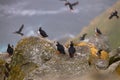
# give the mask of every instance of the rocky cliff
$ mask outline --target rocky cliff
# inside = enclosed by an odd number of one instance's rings
[[[76,49],[76,53],[74,58],[70,58],[68,54],[67,49],[67,46],[66,48],[66,52],[67,54],[63,55],[64,54],[58,54],[56,49],[55,47],[55,43],[47,39],[42,38],[33,36],[29,37],[26,37],[22,39],[17,43],[13,56],[10,57],[6,54],[0,56],[0,74],[1,79],[0,80],[62,80],[69,80],[67,79],[75,80],[82,79],[80,78],[84,76],[87,77],[85,75],[91,74],[93,72],[97,72],[96,74],[102,70],[103,73],[108,72],[105,74],[108,74],[110,72],[115,74],[117,70],[118,75],[120,73],[119,68],[119,61],[117,62],[118,63],[111,66],[115,66],[114,68],[110,66],[108,68],[109,59],[110,59],[111,63],[111,64],[115,62],[114,58],[109,58],[107,60],[100,59],[99,57],[95,57],[92,55],[91,54],[91,47],[87,46],[77,46],[78,42],[75,47]],[[106,38],[103,37],[105,36],[98,36],[100,37],[93,36],[92,38],[91,36],[86,44],[90,43],[95,45],[96,47],[96,49],[103,49],[107,51],[108,53],[109,49],[109,45],[105,42],[108,42]],[[117,49],[112,51],[111,50],[110,56],[113,57],[113,56],[116,57],[115,55],[119,55],[119,49]],[[89,60],[94,64],[89,65]],[[83,43],[81,42],[87,42],[85,41],[80,41],[79,44]]]

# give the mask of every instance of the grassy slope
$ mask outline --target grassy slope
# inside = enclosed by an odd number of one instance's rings
[[[86,27],[84,27],[80,34],[79,36],[78,34],[78,37],[84,33],[88,33],[89,35],[88,36],[95,34],[94,33],[94,28],[97,27],[103,32],[103,34],[108,36],[110,42],[111,48],[118,48],[116,47],[120,46],[120,18],[118,19],[114,18],[110,20],[108,18],[111,12],[115,10],[115,9],[118,10],[119,15],[120,17],[120,1],[119,1],[114,5],[112,6],[114,7],[112,7],[105,12],[101,14],[101,15],[97,17]]]

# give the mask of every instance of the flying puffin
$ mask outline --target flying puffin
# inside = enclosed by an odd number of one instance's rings
[[[56,47],[57,45],[57,51],[58,49],[59,53],[63,54],[67,54],[65,52],[64,46],[58,42],[57,41]]]
[[[22,36],[25,34],[22,33],[23,27],[24,29],[24,24],[22,24],[18,31],[15,31],[14,34],[18,34]]]
[[[71,40],[70,47],[68,49],[69,54],[70,58],[73,58],[76,51],[76,50],[72,41]]]
[[[95,30],[96,35],[102,35],[102,32],[100,31],[101,30],[96,27]]]
[[[39,30],[40,35],[44,38],[48,37],[47,33],[43,30],[42,31],[42,27],[40,27]]]
[[[12,45],[11,47],[9,43],[7,49],[7,52],[10,56],[13,55],[14,49]]]
[[[85,33],[80,37],[80,41],[83,41],[84,40],[86,35],[88,34],[86,33]]]
[[[118,19],[119,18],[118,13],[118,11],[116,9],[114,12],[113,11],[109,17],[109,19],[113,19],[111,18],[116,17]]]
[[[73,3],[68,2],[70,1],[65,0],[61,0],[61,1],[65,1],[65,6],[69,6],[69,9],[72,10],[74,9],[72,8],[80,3],[77,1]]]

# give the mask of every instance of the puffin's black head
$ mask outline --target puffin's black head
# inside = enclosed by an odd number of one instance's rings
[[[72,40],[71,42],[70,40],[70,46],[73,46],[74,45]]]
[[[59,46],[60,44],[61,43],[57,42],[56,46]]]
[[[40,27],[39,30],[40,32],[42,29],[42,27]]]
[[[104,50],[101,49],[97,51],[99,52],[97,53],[102,53],[100,52]]]
[[[8,46],[9,47],[11,47],[9,43]]]

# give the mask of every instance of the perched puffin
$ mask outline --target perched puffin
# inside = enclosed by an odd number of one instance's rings
[[[72,41],[71,40],[70,46],[68,50],[70,58],[73,58],[76,51],[76,50]]]
[[[47,33],[43,30],[42,31],[42,27],[39,28],[40,35],[44,38],[48,37]]]
[[[14,32],[14,34],[18,34],[22,36],[25,34],[22,33],[23,27],[24,29],[24,24],[22,24],[19,30]]]
[[[59,53],[63,54],[67,54],[65,52],[64,46],[58,42],[57,41],[56,47],[57,45],[57,51],[58,49]]]
[[[113,11],[109,17],[109,19],[113,19],[111,18],[116,17],[118,19],[119,18],[118,13],[118,11],[116,9],[114,12]]]
[[[65,6],[69,6],[69,9],[72,10],[73,10],[73,6],[75,6],[79,4],[79,2],[78,1],[73,3],[68,2],[70,1],[65,0],[61,0],[61,1],[65,1]]]
[[[85,32],[82,36],[81,38],[80,36],[80,41],[83,41],[84,40],[86,35],[88,34],[86,33]]]
[[[7,52],[10,56],[13,55],[14,49],[14,48],[9,45],[11,44],[8,44]]]
[[[102,35],[102,32],[100,31],[101,30],[96,27],[95,30],[96,35]]]

